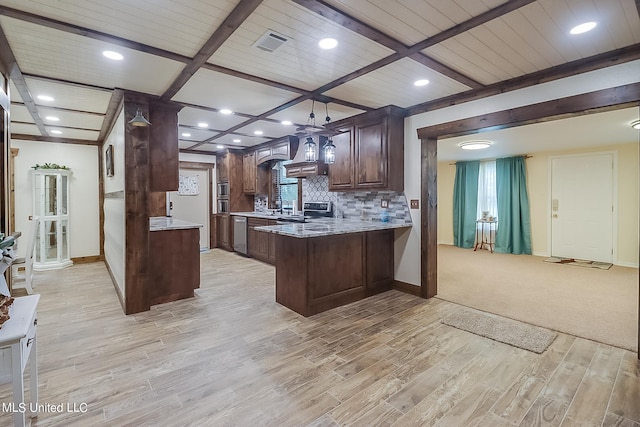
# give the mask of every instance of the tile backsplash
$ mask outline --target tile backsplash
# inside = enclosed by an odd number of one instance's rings
[[[391,191],[367,191],[345,192],[328,192],[328,176],[318,176],[316,177],[309,177],[302,180],[302,187],[303,201],[329,201],[333,202],[334,208],[334,215],[338,217],[351,218],[362,218],[363,216],[367,219],[378,220],[384,209],[381,206],[381,200],[385,199],[389,201],[389,208],[386,209],[391,220],[403,220],[410,223],[411,219],[408,203],[404,193]]]

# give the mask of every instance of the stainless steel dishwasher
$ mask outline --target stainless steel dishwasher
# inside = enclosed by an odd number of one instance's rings
[[[233,247],[234,251],[247,255],[247,218],[243,216],[233,216]]]

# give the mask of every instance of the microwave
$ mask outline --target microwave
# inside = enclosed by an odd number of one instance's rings
[[[227,182],[221,182],[217,184],[217,197],[220,198],[224,198],[229,196],[229,183]]]
[[[227,199],[219,199],[218,202],[218,208],[217,213],[229,213],[229,200]]]

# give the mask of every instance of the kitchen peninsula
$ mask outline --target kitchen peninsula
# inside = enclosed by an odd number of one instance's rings
[[[199,229],[203,225],[168,217],[149,217],[149,242],[151,258],[151,264],[150,281],[148,291],[148,297],[149,305],[153,305],[193,297],[195,289],[200,287],[200,260]]]
[[[275,233],[276,257],[276,301],[304,316],[309,316],[377,294],[391,289],[394,276],[394,250],[395,230],[411,228],[411,224],[404,221],[379,222],[348,219],[319,219],[304,223],[293,223],[259,227],[255,230]]]

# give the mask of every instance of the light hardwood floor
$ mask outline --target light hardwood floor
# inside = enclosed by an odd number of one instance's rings
[[[103,263],[74,266],[57,272],[37,273],[35,291],[41,294],[38,325],[40,381],[40,404],[87,404],[87,413],[40,413],[33,426],[144,426],[385,426],[389,425],[488,426],[539,425],[640,427],[640,365],[632,352],[563,334],[541,356],[443,325],[440,320],[461,307],[439,299],[424,300],[395,290],[306,319],[274,302],[274,267],[217,249],[202,255],[202,285],[195,298],[153,307],[148,313],[124,316]],[[0,386],[0,402],[11,401],[10,386]],[[11,426],[11,415],[0,413],[0,426]]]

